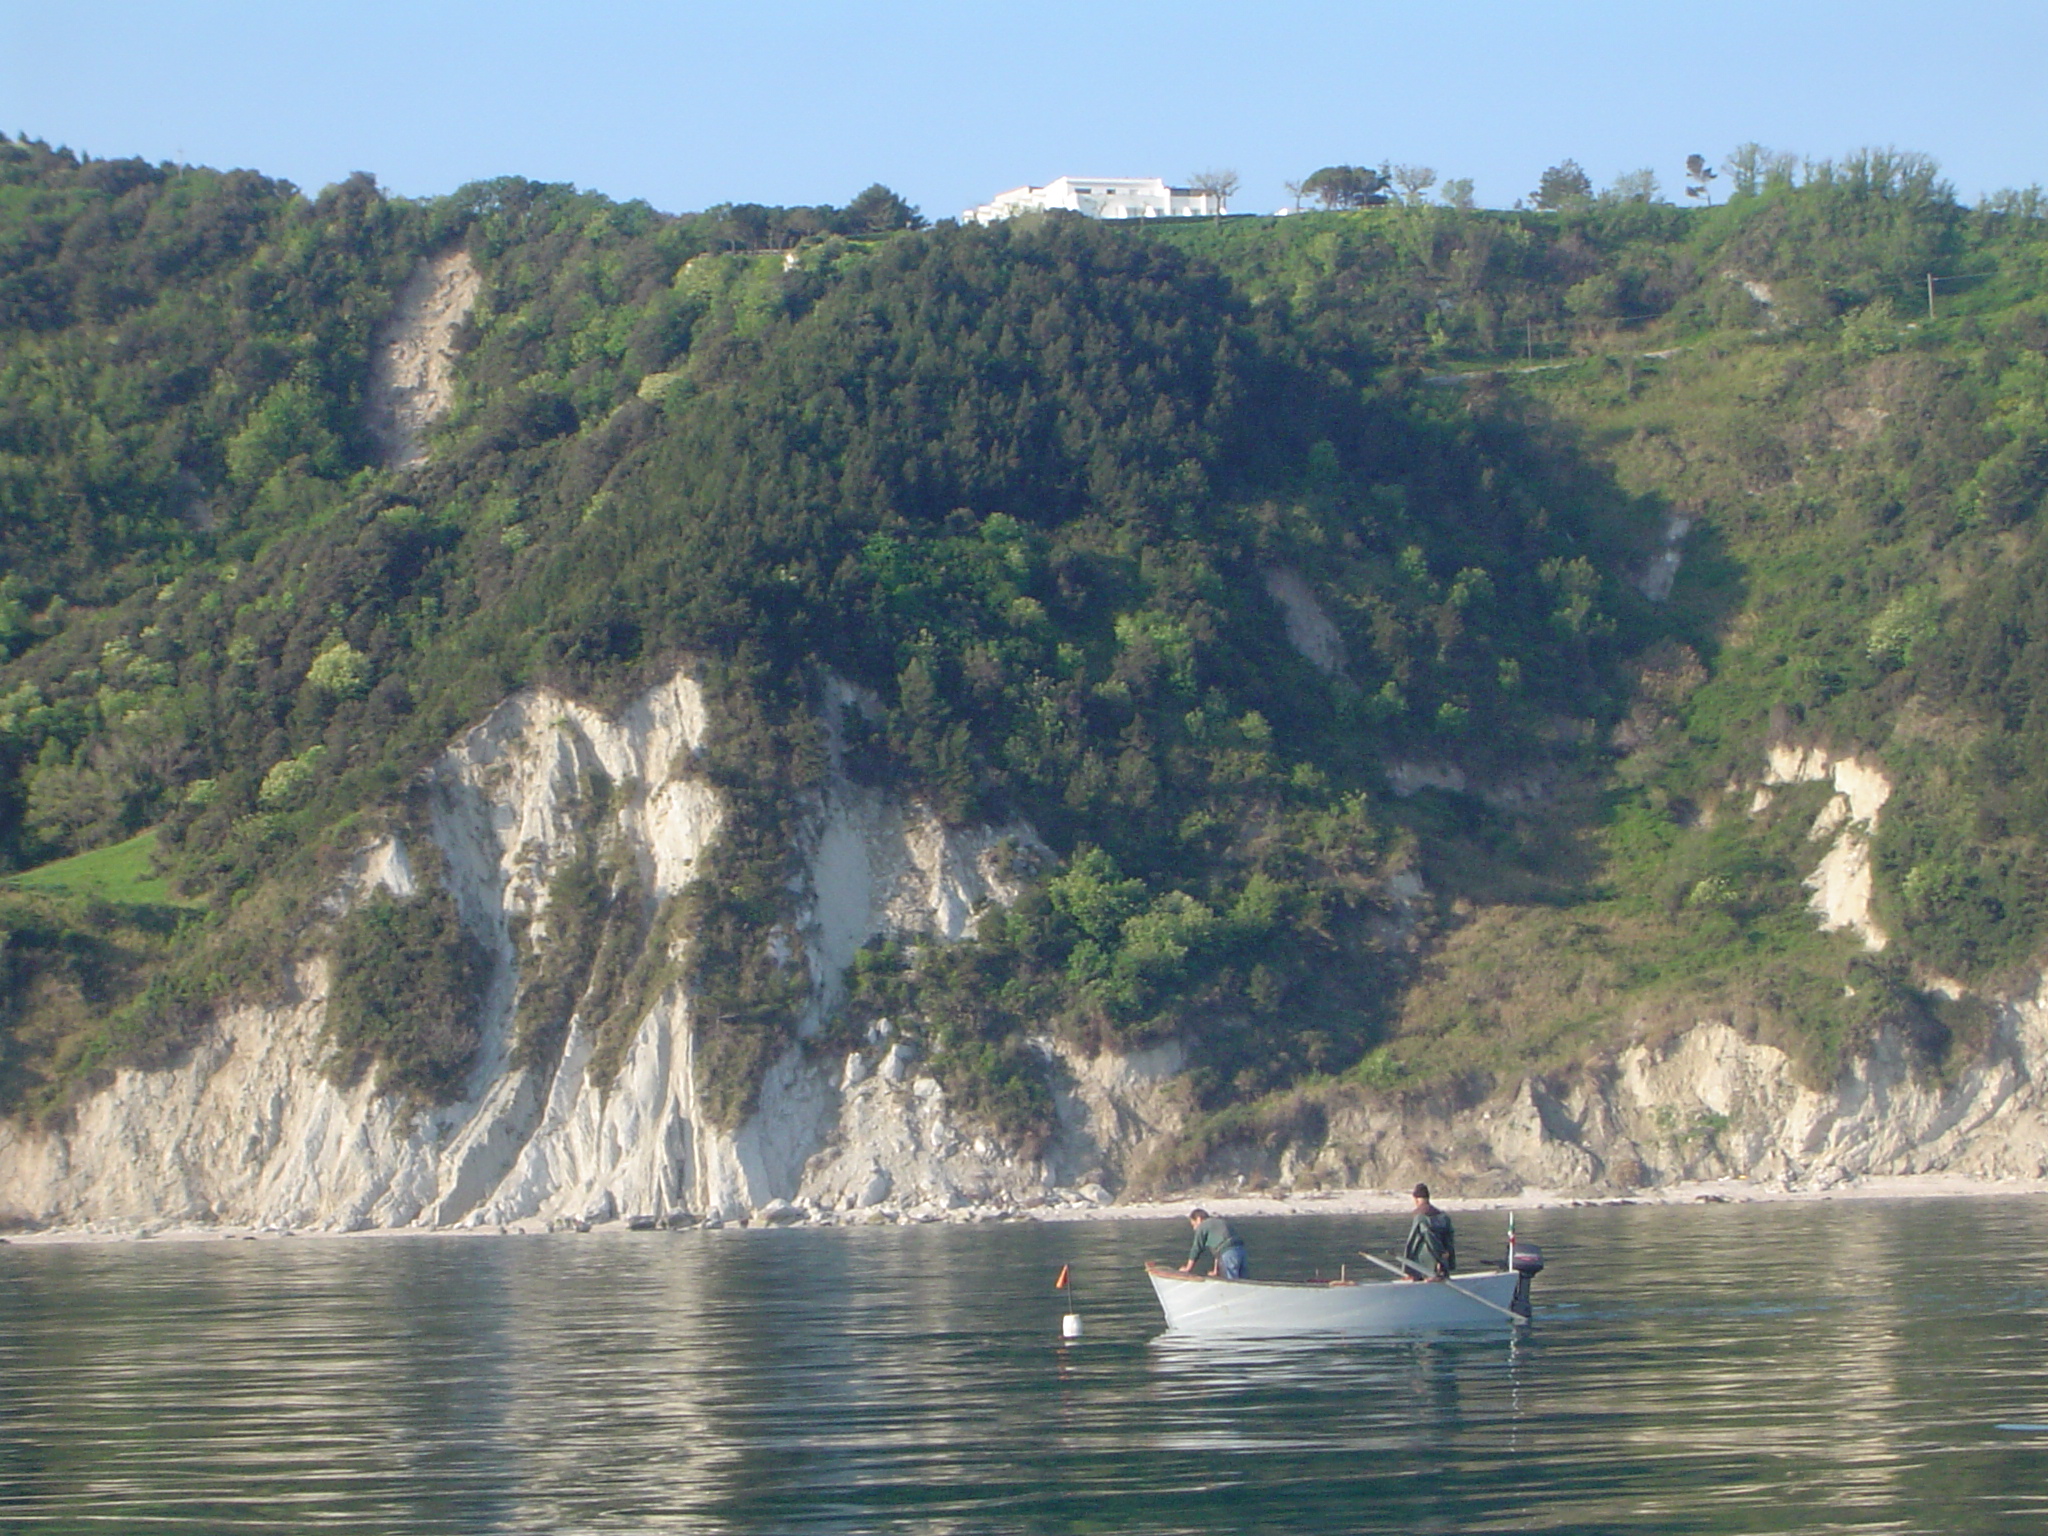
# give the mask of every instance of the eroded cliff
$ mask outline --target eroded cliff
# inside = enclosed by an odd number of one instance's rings
[[[927,810],[833,776],[802,818],[802,885],[785,957],[806,979],[800,1041],[770,1067],[757,1110],[733,1133],[716,1126],[699,1101],[692,997],[679,981],[663,986],[633,1024],[616,1076],[593,1070],[594,1021],[579,1007],[553,1059],[517,1065],[512,1024],[525,970],[548,940],[550,879],[594,835],[634,868],[637,900],[656,905],[676,897],[722,824],[719,798],[690,768],[707,723],[698,685],[679,673],[611,717],[541,688],[518,693],[455,743],[426,776],[428,832],[465,925],[494,959],[481,1008],[484,1046],[459,1102],[412,1112],[368,1083],[334,1081],[322,1032],[329,974],[322,960],[301,966],[293,995],[220,1014],[202,1045],[171,1071],[123,1071],[58,1130],[0,1126],[0,1207],[48,1222],[191,1220],[351,1228],[695,1213],[734,1216],[781,1198],[829,1209],[1025,1200],[1069,1179],[1112,1177],[1133,1141],[1163,1128],[1172,1103],[1157,1086],[1180,1065],[1175,1050],[1131,1062],[1066,1061],[1050,1042],[1063,1128],[1043,1156],[1020,1160],[954,1124],[937,1083],[917,1070],[915,1052],[879,1027],[868,1049],[829,1057],[809,1044],[834,1005],[853,952],[879,934],[959,938],[977,908],[1015,897],[996,851],[1036,843],[1028,826],[948,828]],[[366,849],[338,902],[359,900],[378,887],[410,895],[416,857],[395,838]]]
[[[698,684],[680,672],[610,716],[541,688],[517,693],[450,747],[425,776],[425,832],[466,926],[492,956],[478,1060],[459,1102],[421,1111],[329,1072],[326,961],[302,964],[290,995],[221,1013],[198,1049],[169,1071],[123,1071],[58,1130],[0,1125],[0,1209],[55,1224],[189,1221],[343,1229],[693,1215],[857,1219],[1036,1203],[1078,1187],[1145,1183],[1147,1160],[1188,1126],[1182,1046],[1089,1057],[1048,1037],[1034,1042],[1055,1085],[1057,1132],[1041,1153],[1023,1157],[961,1122],[912,1044],[878,1021],[855,1050],[820,1048],[855,951],[879,935],[961,939],[978,909],[1016,898],[1010,867],[1019,849],[1043,856],[1028,826],[948,828],[921,806],[831,774],[801,818],[800,886],[782,955],[804,978],[799,1038],[768,1070],[755,1113],[729,1132],[704,1110],[697,1073],[698,1020],[687,986],[670,980],[635,1015],[615,1073],[597,1061],[594,1000],[580,1002],[555,1053],[521,1065],[513,1047],[518,997],[550,935],[549,887],[562,865],[597,838],[630,870],[636,899],[652,906],[677,898],[722,826],[720,798],[691,768],[708,725]],[[1994,1036],[1978,1062],[1946,1078],[1924,1064],[1894,1030],[1825,1089],[1802,1083],[1788,1055],[1717,1018],[1654,1034],[1565,1078],[1524,1078],[1481,1102],[1337,1092],[1296,1130],[1258,1142],[1223,1140],[1194,1177],[1200,1182],[1391,1188],[1425,1172],[1472,1194],[1541,1188],[1598,1193],[1729,1174],[1806,1186],[1877,1174],[2048,1175],[2048,1107],[2038,1085],[2048,1057],[2048,995],[1997,1002]],[[1776,751],[1758,789],[1822,779],[1837,787],[1810,834],[1832,844],[1815,884],[1816,919],[1883,943],[1855,871],[1889,788],[1880,771],[1857,759]],[[365,848],[336,901],[413,893],[419,852],[395,837]]]

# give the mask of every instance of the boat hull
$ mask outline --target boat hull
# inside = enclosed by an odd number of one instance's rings
[[[1147,1272],[1171,1330],[1182,1333],[1243,1335],[1316,1333],[1375,1334],[1458,1328],[1508,1328],[1514,1325],[1501,1309],[1512,1308],[1521,1279],[1516,1273],[1492,1271],[1454,1276],[1455,1285],[1393,1280],[1331,1285],[1282,1282],[1234,1281],[1196,1276],[1149,1266]]]

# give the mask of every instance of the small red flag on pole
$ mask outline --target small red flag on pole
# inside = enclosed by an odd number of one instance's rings
[[[1063,1265],[1055,1282],[1055,1288],[1063,1290],[1069,1288],[1070,1278],[1070,1266]]]

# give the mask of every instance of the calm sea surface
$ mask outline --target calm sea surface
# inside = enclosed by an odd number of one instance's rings
[[[1638,1532],[2048,1533],[2048,1199],[1563,1209],[1519,1218],[1550,1259],[1530,1333],[1233,1346],[1164,1339],[1140,1261],[1182,1255],[1181,1222],[0,1248],[0,1529],[9,1532]],[[1299,1217],[1244,1221],[1257,1276],[1326,1274],[1359,1245],[1392,1246],[1398,1218]],[[1053,1273],[1073,1264],[1088,1335],[1062,1348]],[[1491,1256],[1505,1218],[1476,1211],[1459,1217],[1460,1249]]]

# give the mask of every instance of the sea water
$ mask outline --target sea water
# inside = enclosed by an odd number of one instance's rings
[[[1184,1222],[1132,1221],[885,1228],[130,1243],[0,1248],[0,1530],[11,1532],[1717,1532],[2048,1532],[2048,1198],[1561,1208],[1522,1213],[1518,1231],[1545,1249],[1533,1327],[1375,1339],[1226,1343],[1165,1337],[1140,1264],[1184,1255]],[[1401,1217],[1292,1216],[1241,1221],[1259,1278],[1334,1277],[1360,1247],[1393,1248]],[[1469,1263],[1502,1250],[1503,1213],[1458,1213],[1459,1248]],[[1064,1344],[1055,1274],[1070,1264],[1085,1336]]]

